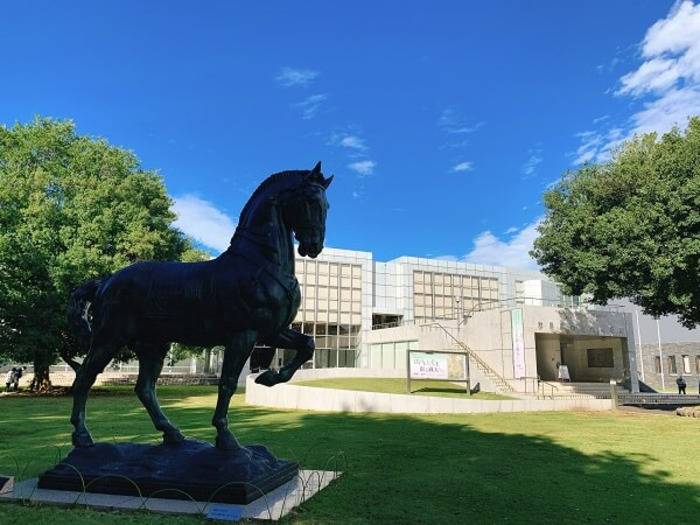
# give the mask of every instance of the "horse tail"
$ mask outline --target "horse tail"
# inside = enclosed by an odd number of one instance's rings
[[[67,315],[70,328],[82,353],[87,353],[90,345],[91,329],[87,314],[89,305],[94,299],[97,292],[103,281],[102,279],[91,279],[82,284],[74,289],[70,296]]]

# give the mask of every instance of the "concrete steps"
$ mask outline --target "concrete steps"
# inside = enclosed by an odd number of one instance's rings
[[[608,383],[576,382],[562,382],[548,381],[540,383],[540,388],[538,393],[540,397],[552,399],[611,399],[612,396],[611,385]],[[615,386],[618,398],[629,393],[629,391],[620,385]]]
[[[626,393],[618,397],[619,404],[630,405],[696,405],[700,406],[700,394],[692,394],[688,395],[664,393]]]

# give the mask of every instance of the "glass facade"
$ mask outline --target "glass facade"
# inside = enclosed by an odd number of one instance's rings
[[[499,282],[498,278],[414,270],[413,275],[413,288],[414,318],[417,323],[446,319],[458,319],[477,309],[482,310],[498,306]]]
[[[417,340],[403,341],[381,343],[377,343],[371,344],[369,349],[370,353],[370,368],[381,369],[399,369],[406,366],[407,354],[408,350],[419,350],[419,344]]]
[[[326,248],[317,259],[297,258],[295,262],[296,275],[300,284],[302,302],[291,327],[315,338],[316,348],[314,358],[304,367],[389,367],[389,360],[405,359],[402,343],[394,349],[398,356],[388,357],[388,350],[378,350],[363,342],[363,334],[377,328],[458,318],[468,315],[473,311],[497,307],[504,298],[522,298],[527,284],[547,280],[540,272],[510,270],[502,267],[411,257],[401,257],[388,262],[374,261],[370,252]],[[278,367],[290,361],[295,352],[277,349],[271,365]],[[543,294],[544,287],[540,286],[537,293]]]
[[[360,339],[360,333],[362,326],[362,265],[318,260],[297,259],[296,264],[296,276],[299,281],[302,294],[302,302],[296,317],[292,325],[293,329],[314,337],[316,349],[313,362],[309,362],[304,366],[317,368],[338,367],[352,367],[356,365],[355,358]]]

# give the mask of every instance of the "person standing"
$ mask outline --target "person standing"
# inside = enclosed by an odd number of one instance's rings
[[[10,387],[13,382],[16,369],[14,366],[10,371],[7,372],[6,379],[6,387],[5,392],[9,392],[10,391]]]
[[[23,370],[26,370],[26,366],[24,367],[17,367],[14,371],[13,377],[14,391],[18,391],[19,381],[21,378],[23,374]]]
[[[686,383],[682,375],[681,375],[677,378],[676,383],[678,387],[678,393],[681,394],[686,394]]]

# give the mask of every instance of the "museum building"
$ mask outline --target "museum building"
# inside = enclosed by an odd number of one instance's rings
[[[371,252],[326,248],[317,259],[296,258],[296,271],[302,293],[302,303],[292,327],[314,337],[316,342],[315,358],[305,366],[317,368],[348,367],[406,370],[411,352],[467,352],[471,381],[485,390],[528,391],[541,381],[559,381],[563,366],[570,382],[620,382],[633,392],[639,390],[632,313],[616,308],[587,305],[578,298],[562,295],[560,287],[540,272],[438,259],[403,257],[387,262],[375,261]],[[291,351],[268,349],[268,358],[260,358],[266,351],[258,349],[251,360],[252,371],[272,357],[272,366],[280,366],[292,356]]]

